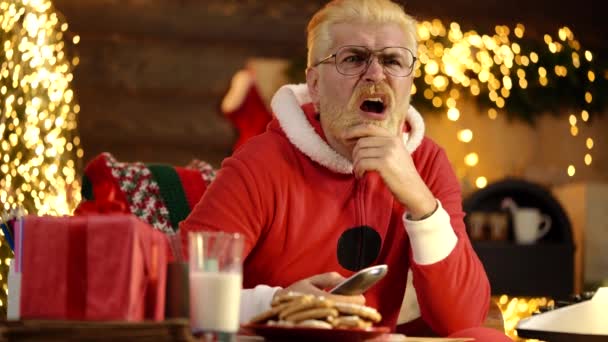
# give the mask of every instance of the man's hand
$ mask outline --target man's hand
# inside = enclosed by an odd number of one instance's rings
[[[416,169],[412,159],[405,147],[401,135],[396,136],[384,128],[371,124],[359,124],[348,129],[344,134],[343,139],[357,139],[352,155],[354,173],[357,178],[361,178],[366,171],[377,171],[380,175],[397,200],[407,208],[412,219],[416,220],[433,212],[437,204],[435,198],[422,179]]]
[[[365,297],[362,295],[351,296],[333,295],[323,290],[326,289],[332,288],[346,279],[336,272],[326,273],[320,274],[306,278],[294,283],[287,288],[277,291],[273,297],[277,297],[290,291],[312,294],[318,296],[323,296],[329,299],[339,302],[345,302],[359,304],[365,304]]]

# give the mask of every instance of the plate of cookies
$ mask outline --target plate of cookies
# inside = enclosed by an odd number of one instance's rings
[[[289,292],[274,299],[270,309],[252,318],[250,322],[241,327],[246,332],[261,336],[269,340],[298,341],[363,341],[390,332],[388,327],[373,326],[383,319],[377,310],[371,307],[357,304],[337,302],[324,297],[294,292]]]

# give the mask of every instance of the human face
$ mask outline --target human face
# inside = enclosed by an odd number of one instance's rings
[[[339,153],[350,160],[355,141],[343,139],[342,135],[346,128],[363,123],[370,123],[384,128],[396,135],[401,134],[409,105],[409,100],[413,77],[413,73],[405,77],[396,77],[386,73],[377,58],[373,58],[368,68],[363,74],[355,76],[344,76],[337,71],[334,63],[324,63],[308,70],[307,75],[308,88],[313,102],[320,113],[321,125],[329,144]],[[407,46],[406,35],[398,24],[341,23],[333,25],[330,29],[333,44],[327,54],[335,53],[341,46],[352,45],[364,46],[374,51],[391,46]],[[370,105],[370,100],[382,100],[381,106]]]

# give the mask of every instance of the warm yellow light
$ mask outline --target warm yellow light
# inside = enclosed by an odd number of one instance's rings
[[[473,137],[473,132],[469,129],[463,129],[458,132],[458,139],[463,142],[467,143],[472,141]]]
[[[481,189],[486,187],[488,183],[487,178],[482,176],[477,178],[475,183],[477,187]]]
[[[591,93],[590,92],[586,92],[585,95],[585,100],[587,103],[591,103],[593,98]]]
[[[549,47],[550,52],[555,53],[557,52],[557,44],[556,44],[553,42],[552,42],[548,44],[548,49]]]
[[[476,84],[475,85],[471,85],[470,90],[472,95],[477,96],[480,94],[481,90]]]
[[[591,165],[592,161],[592,156],[590,154],[586,154],[584,158],[584,161],[587,166]]]
[[[584,109],[581,113],[581,119],[585,122],[587,122],[589,119],[589,113],[585,110]]]
[[[595,73],[592,71],[588,71],[588,78],[590,82],[594,82],[595,80]]]
[[[453,98],[451,97],[446,100],[446,105],[448,108],[452,108],[456,106],[456,100]]]
[[[573,165],[569,165],[567,170],[568,176],[573,177],[575,175],[576,171],[575,166]]]
[[[514,32],[516,36],[516,37],[521,38],[523,37],[525,30],[525,28],[523,24],[518,23],[515,28]]]
[[[577,136],[579,132],[579,130],[577,126],[572,126],[571,125],[570,130],[572,136]]]
[[[497,107],[499,108],[503,108],[505,105],[505,100],[503,98],[499,97],[498,96],[495,102]]]
[[[73,161],[78,155],[62,155],[77,136],[74,96],[71,86],[73,75],[71,71],[76,62],[67,56],[65,43],[61,40],[68,27],[67,23],[60,23],[49,0],[14,1],[10,11],[2,11],[0,15],[0,35],[5,38],[0,44],[4,58],[0,66],[0,78],[7,78],[6,82],[0,82],[1,103],[1,115],[7,115],[1,121],[0,134],[6,138],[0,142],[0,199],[5,209],[14,208],[17,204],[24,205],[29,213],[62,215],[71,213],[73,205],[80,200]],[[76,189],[69,195],[74,197],[71,204],[65,199],[69,188]],[[80,38],[76,35],[72,41],[77,43]],[[45,196],[38,195],[46,188]],[[0,7],[5,5],[6,1],[0,1]]]
[[[458,100],[460,97],[460,91],[457,89],[453,89],[451,90],[450,91],[450,97],[454,99],[454,100]]]
[[[594,146],[594,142],[592,138],[587,138],[586,143],[587,148],[589,149],[593,149]]]
[[[460,117],[460,111],[456,108],[450,108],[449,110],[448,108],[447,115],[448,119],[452,121],[457,121]]]
[[[593,58],[592,53],[588,50],[586,50],[585,53],[585,57],[587,60],[587,61],[591,62]]]
[[[488,116],[491,120],[495,120],[497,118],[498,114],[496,109],[492,108],[491,107],[488,111]]]
[[[433,98],[432,103],[434,107],[438,108],[442,106],[443,102],[441,98],[437,96]]]
[[[530,55],[530,59],[533,63],[537,63],[539,60],[539,55],[534,52],[533,51]]]
[[[574,126],[575,124],[576,126],[577,120],[577,119],[575,115],[571,114],[569,117],[569,121],[570,125]]]
[[[73,42],[74,44],[78,44],[80,41],[80,37],[79,35],[75,35],[73,38]]]
[[[524,79],[520,79],[519,82],[520,88],[525,89],[527,88],[528,84],[528,82]]]
[[[433,86],[441,91],[445,90],[445,89],[449,83],[448,79],[444,76],[440,75],[435,77],[434,76],[433,83],[432,81]]]
[[[518,54],[521,52],[521,48],[519,44],[515,43],[514,42],[511,46],[513,53]]]
[[[472,167],[476,166],[478,164],[479,160],[478,154],[473,152],[466,155],[464,160],[466,165]]]
[[[425,66],[425,70],[426,74],[430,75],[434,75],[438,73],[439,69],[439,66],[437,62],[433,60],[430,60]]]
[[[580,66],[580,57],[578,53],[574,52],[572,54],[572,61],[573,65],[575,68],[579,68]]]

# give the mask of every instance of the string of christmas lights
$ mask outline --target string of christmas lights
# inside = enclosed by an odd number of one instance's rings
[[[42,215],[69,215],[80,200],[80,187],[77,173],[83,154],[77,130],[77,115],[79,108],[70,85],[73,79],[72,69],[78,64],[78,56],[71,59],[67,56],[67,44],[78,44],[79,37],[75,36],[66,42],[68,25],[53,8],[50,0],[1,0],[0,5],[0,39],[2,55],[0,69],[0,211],[13,209],[20,205],[27,213]],[[6,243],[0,241],[0,279],[4,291],[0,292],[0,309],[5,313],[7,287],[6,282],[8,265],[12,254]]]
[[[533,123],[537,115],[563,111],[564,107],[579,113],[581,121],[588,124],[593,114],[605,109],[605,103],[594,101],[594,95],[599,94],[606,88],[606,78],[598,85],[596,81],[597,70],[593,63],[593,53],[582,49],[580,43],[568,27],[559,28],[557,39],[545,34],[543,45],[534,44],[524,38],[525,26],[519,23],[512,31],[508,26],[496,26],[494,35],[481,35],[474,31],[462,32],[458,23],[452,23],[446,28],[439,19],[418,23],[420,68],[416,69],[412,94],[417,104],[432,108],[436,111],[445,111],[448,119],[455,122],[462,117],[457,102],[466,96],[472,96],[487,109],[488,118],[495,120],[501,113]],[[592,165],[593,137],[588,136],[585,141],[587,152],[578,162],[574,159],[566,171],[571,178],[575,175],[577,164]],[[465,128],[459,131],[456,138],[467,145],[473,140],[474,133],[471,129]],[[480,161],[480,157],[475,151],[465,155],[464,162],[467,167],[474,168]],[[570,134],[575,138],[580,132],[577,116],[573,114],[567,116],[570,124]],[[474,181],[477,188],[484,188],[488,183],[488,178],[481,176]]]
[[[67,198],[67,189],[77,183],[76,166],[83,153],[78,135],[76,118],[79,108],[74,99],[74,94],[70,84],[73,78],[72,69],[78,62],[77,57],[70,61],[65,52],[64,34],[68,27],[67,23],[61,23],[49,0],[0,1],[1,14],[3,58],[0,74],[0,99],[3,113],[0,117],[0,189],[0,201],[6,210],[21,204],[29,213],[62,215],[71,213],[70,203],[75,203]],[[72,38],[74,44],[78,42],[79,36]]]

